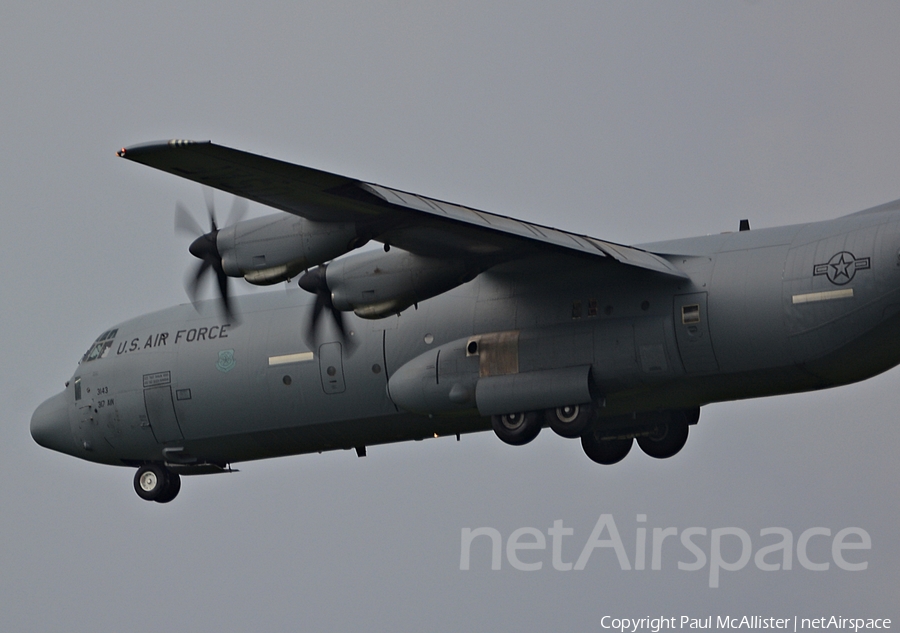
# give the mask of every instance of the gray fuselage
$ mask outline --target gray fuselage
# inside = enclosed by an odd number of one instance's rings
[[[53,449],[101,463],[133,465],[149,462],[222,464],[275,456],[354,447],[491,429],[491,423],[465,393],[444,406],[441,392],[414,413],[400,408],[390,391],[419,393],[419,385],[387,384],[402,367],[423,368],[411,377],[439,384],[445,367],[433,349],[462,350],[470,336],[514,332],[515,367],[503,371],[524,375],[586,367],[592,398],[602,403],[601,418],[646,411],[692,408],[713,402],[826,388],[867,378],[900,363],[900,338],[896,333],[900,310],[900,212],[888,208],[810,224],[685,239],[641,246],[663,256],[690,276],[689,282],[642,269],[565,255],[499,264],[472,281],[396,315],[374,321],[349,316],[350,341],[343,345],[330,323],[321,323],[315,346],[305,342],[313,297],[298,289],[243,296],[236,303],[239,322],[228,323],[211,303],[178,306],[129,320],[113,328],[82,361],[64,391],[40,406],[31,425],[37,440]],[[468,365],[462,352],[452,370],[474,385],[486,377],[484,362]]]

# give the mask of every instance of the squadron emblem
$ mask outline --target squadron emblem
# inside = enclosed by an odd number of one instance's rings
[[[814,268],[814,276],[825,275],[830,282],[836,285],[844,285],[850,282],[855,275],[856,271],[870,268],[870,257],[856,259],[852,253],[845,251],[841,251],[831,257],[827,263],[821,264],[816,264]]]
[[[234,350],[232,349],[220,351],[218,354],[218,362],[216,363],[216,367],[220,372],[226,373],[233,369],[236,363],[234,357]]]

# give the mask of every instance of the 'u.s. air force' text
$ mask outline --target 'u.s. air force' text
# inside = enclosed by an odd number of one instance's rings
[[[117,348],[116,354],[121,355],[127,353],[173,345],[228,338],[228,328],[232,327],[230,323],[208,327],[203,327],[179,330],[175,332],[174,336],[170,336],[170,332],[161,332],[149,335],[144,338],[143,336],[120,342]]]

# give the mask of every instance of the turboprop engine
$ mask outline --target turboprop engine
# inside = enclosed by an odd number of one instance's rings
[[[247,282],[257,285],[269,285],[288,280],[304,270],[330,260],[362,245],[365,241],[358,238],[356,225],[349,223],[317,223],[292,215],[279,213],[236,223],[219,230],[215,240],[225,274],[231,277],[243,277]]]
[[[410,306],[447,291],[471,280],[480,272],[462,260],[451,262],[421,256],[394,248],[387,251],[371,251],[335,261],[311,271],[301,278],[300,286],[311,292],[327,295],[333,309],[341,311],[352,311],[360,318],[376,319],[399,313]]]

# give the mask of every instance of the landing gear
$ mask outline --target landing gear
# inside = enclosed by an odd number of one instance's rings
[[[156,503],[167,503],[173,500],[178,494],[181,488],[181,477],[176,473],[171,473],[170,471],[168,483],[166,489],[160,497],[156,499]]]
[[[580,437],[583,449],[587,456],[596,463],[610,465],[618,462],[625,458],[632,448],[635,437],[644,454],[659,459],[668,458],[678,453],[686,443],[690,425],[698,423],[700,408],[638,412],[630,414],[598,418],[598,410],[593,403],[579,405],[568,405],[540,412],[527,412],[492,416],[492,426],[498,437],[506,443],[513,445],[523,445],[533,440],[540,431],[542,423],[550,426],[558,435],[568,438]]]
[[[590,459],[595,462],[600,464],[609,465],[614,464],[622,460],[630,452],[633,442],[633,438],[621,439],[601,439],[601,433],[595,426],[584,433],[581,438],[583,450]]]
[[[537,437],[541,429],[541,420],[538,412],[522,412],[492,416],[492,427],[498,437],[505,443],[517,446],[527,444]]]
[[[668,458],[678,453],[686,443],[689,431],[689,418],[683,411],[670,411],[668,419],[656,422],[650,429],[650,433],[638,437],[638,443],[643,452],[649,456],[659,459]]]
[[[580,405],[569,405],[547,410],[545,414],[546,420],[552,430],[563,438],[576,438],[582,435],[594,418],[594,408],[590,403]]]
[[[174,499],[177,495],[181,488],[180,475],[171,472],[161,465],[152,463],[143,465],[137,470],[134,480],[134,487],[137,494],[144,500],[166,503]]]

